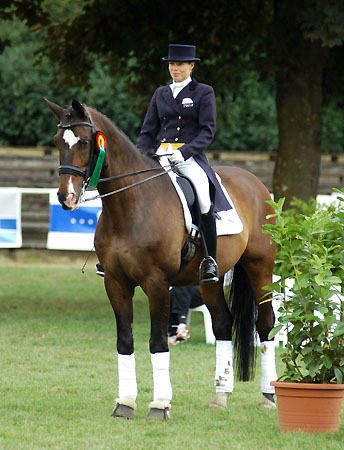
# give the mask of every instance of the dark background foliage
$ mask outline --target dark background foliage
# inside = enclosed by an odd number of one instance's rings
[[[8,44],[0,56],[0,145],[24,146],[29,145],[52,145],[52,135],[57,123],[40,99],[44,96],[61,105],[70,104],[73,97],[98,109],[109,117],[135,142],[150,98],[156,86],[169,82],[167,67],[160,59],[167,51],[166,38],[159,34],[159,27],[148,27],[144,18],[157,11],[154,1],[73,1],[36,0],[24,2],[3,0],[0,42]],[[225,150],[276,151],[278,130],[276,120],[275,91],[272,62],[267,62],[262,46],[254,42],[254,38],[271,18],[270,2],[250,2],[246,8],[236,2],[217,2],[217,8],[207,9],[203,14],[191,5],[185,5],[185,17],[178,28],[189,30],[185,37],[192,31],[198,33],[198,54],[204,60],[195,68],[194,78],[214,85],[217,99],[217,133],[211,148]],[[324,83],[326,96],[323,113],[323,152],[344,152],[344,118],[343,99],[337,96],[337,86],[341,78],[335,65],[343,56],[343,47],[339,47],[337,59],[331,60]],[[65,42],[74,42],[69,27],[72,21],[75,36],[81,28],[84,36],[82,44],[88,51],[74,58],[73,52],[79,45],[69,45],[67,53]],[[122,36],[115,33],[115,42],[109,45],[109,32],[115,25],[124,29]],[[254,65],[242,51],[247,44],[255,49]],[[167,4],[158,8],[165,16],[167,10],[172,21],[176,10]],[[125,39],[127,33],[137,35],[137,46],[133,52],[130,39]],[[187,12],[191,8],[196,15],[192,24],[186,24]],[[221,56],[217,55],[219,34],[221,35]],[[113,46],[120,53],[115,59],[112,55]],[[138,26],[137,17],[143,15],[142,25]],[[45,53],[41,53],[42,39],[46,46]],[[201,30],[205,21],[213,25]],[[147,36],[154,45],[147,48]],[[236,30],[227,28],[236,21]],[[226,14],[217,14],[221,8],[225,8]],[[62,28],[55,25],[64,24],[65,32],[61,33]],[[247,27],[249,20],[256,26]],[[15,12],[19,16],[12,19]]]
[[[306,201],[317,194],[322,152],[343,152],[344,84],[343,46],[344,40],[344,0],[248,0],[208,0],[201,8],[182,0],[169,1],[133,0],[75,0],[71,3],[64,0],[1,0],[0,60],[1,78],[0,99],[2,107],[0,113],[1,126],[0,143],[16,145],[51,144],[52,119],[42,106],[41,97],[45,96],[58,103],[67,104],[75,97],[105,113],[135,141],[154,88],[169,81],[167,69],[161,59],[167,52],[168,43],[194,43],[202,62],[194,70],[194,78],[214,86],[217,102],[217,133],[211,148],[231,150],[277,151],[273,179],[273,191],[276,198],[285,197],[287,208],[294,195]]]

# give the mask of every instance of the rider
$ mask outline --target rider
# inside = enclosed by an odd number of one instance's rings
[[[196,46],[190,45],[169,44],[168,55],[162,59],[169,62],[169,71],[173,82],[166,86],[158,88],[153,95],[138,137],[137,146],[140,150],[145,151],[156,149],[156,153],[161,156],[166,155],[171,163],[176,165],[179,172],[191,180],[197,193],[201,214],[201,229],[204,240],[204,251],[205,257],[202,263],[202,271],[200,283],[208,283],[217,282],[219,278],[216,257],[217,238],[214,211],[221,211],[231,209],[214,172],[211,168],[205,153],[206,148],[212,141],[215,133],[216,115],[216,105],[214,92],[211,86],[199,83],[191,76],[196,61],[201,61],[196,56]],[[156,140],[159,133],[159,142],[156,146]]]

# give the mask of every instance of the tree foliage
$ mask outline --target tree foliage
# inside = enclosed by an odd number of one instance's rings
[[[152,92],[134,93],[128,89],[127,79],[136,75],[132,73],[131,58],[127,62],[126,71],[124,75],[110,73],[110,69],[98,59],[89,75],[89,88],[57,84],[53,82],[54,74],[48,57],[41,57],[36,65],[31,66],[40,45],[37,35],[29,32],[28,27],[18,20],[2,22],[0,38],[6,36],[10,44],[0,56],[0,101],[2,105],[0,116],[2,127],[0,131],[0,145],[52,145],[52,137],[57,122],[42,102],[42,96],[46,97],[60,104],[69,104],[73,97],[100,110],[110,118],[135,142]],[[277,141],[276,115],[274,103],[274,94],[273,83],[271,79],[260,82],[255,72],[246,70],[243,80],[233,89],[224,86],[216,92],[218,113],[216,136],[211,148],[222,149],[272,151],[276,149]],[[169,81],[169,75],[166,67],[164,83]],[[197,66],[195,70],[195,77],[199,75]]]
[[[237,0],[210,0],[199,9],[189,2],[160,0],[158,4],[149,0],[75,0],[72,4],[64,0],[3,0],[1,10],[3,20],[18,17],[26,22],[42,43],[38,53],[43,61],[47,56],[55,74],[54,94],[63,84],[88,96],[98,82],[109,90],[98,95],[107,106],[111,99],[123,96],[122,109],[118,109],[114,99],[111,108],[124,115],[139,112],[140,121],[133,118],[135,125],[141,121],[149,98],[155,88],[167,81],[167,72],[161,69],[161,57],[166,54],[168,42],[194,43],[202,60],[195,73],[199,80],[213,85],[217,94],[218,114],[218,134],[214,145],[227,148],[253,146],[251,128],[255,130],[255,143],[261,138],[260,150],[272,143],[278,147],[276,193],[291,198],[297,191],[305,199],[315,194],[319,172],[321,145],[321,117],[324,124],[325,150],[342,148],[340,123],[342,119],[344,72],[342,68],[344,32],[344,5],[342,0],[288,0],[251,0],[244,2]],[[271,127],[276,109],[278,119],[279,131],[277,136],[276,127]],[[8,45],[7,36],[1,36],[0,50]],[[276,90],[277,95],[276,108],[272,107],[270,99]],[[256,88],[258,79],[252,71],[260,74],[261,90]],[[113,82],[101,78],[104,71]],[[258,114],[260,108],[264,108],[264,114]],[[270,84],[270,95],[265,95]],[[71,92],[65,88],[61,93]],[[256,102],[257,92],[261,98]],[[326,109],[321,111],[323,101]],[[96,69],[100,71],[94,79]],[[242,138],[237,140],[241,130]],[[130,131],[136,126],[129,125]],[[271,76],[275,82],[272,87]]]

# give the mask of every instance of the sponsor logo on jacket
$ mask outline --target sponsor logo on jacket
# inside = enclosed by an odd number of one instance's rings
[[[183,97],[182,104],[184,108],[193,107],[194,103],[193,105],[193,100],[190,98],[184,98]]]

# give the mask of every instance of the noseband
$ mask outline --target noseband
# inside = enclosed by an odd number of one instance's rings
[[[68,174],[82,177],[85,188],[88,186],[97,186],[105,155],[105,140],[104,136],[101,132],[96,132],[92,118],[90,113],[87,111],[90,122],[76,122],[65,124],[59,123],[57,128],[66,129],[72,129],[78,126],[87,126],[91,128],[92,135],[90,156],[88,165],[86,171],[81,170],[78,166],[67,164],[60,164],[58,171],[59,175]],[[104,145],[97,145],[97,138],[99,133],[103,136],[104,141]],[[99,151],[98,153],[96,150],[96,146]]]

